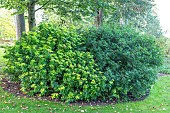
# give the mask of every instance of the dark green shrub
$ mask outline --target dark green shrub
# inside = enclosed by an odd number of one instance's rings
[[[94,63],[93,56],[88,52],[83,52],[78,50],[82,44],[83,40],[82,36],[76,33],[76,29],[72,27],[71,28],[59,27],[49,24],[41,24],[40,26],[22,37],[20,41],[18,41],[14,47],[6,49],[6,56],[5,56],[8,60],[6,71],[9,73],[11,79],[17,81],[21,82],[22,91],[31,95],[37,94],[41,96],[46,95],[52,95],[52,98],[57,98],[68,101],[83,100],[87,101],[91,100],[95,100],[98,98],[104,98],[108,96],[103,97],[103,93],[107,91],[106,86],[106,77],[102,76],[102,72],[99,71],[98,66]],[[107,85],[113,85],[113,80]]]
[[[161,65],[162,61],[162,56],[160,48],[156,45],[155,40],[153,37],[144,35],[138,33],[134,30],[127,27],[112,26],[108,26],[108,27],[105,26],[97,29],[95,28],[91,28],[88,30],[83,30],[84,37],[86,37],[86,43],[81,49],[94,55],[94,59],[96,64],[98,64],[99,68],[104,74],[107,78],[108,81],[113,79],[115,80],[114,84],[111,88],[116,88],[116,93],[118,98],[122,98],[125,99],[128,95],[132,95],[135,98],[139,97],[145,93],[154,83],[157,77],[157,70],[156,72],[157,67]]]

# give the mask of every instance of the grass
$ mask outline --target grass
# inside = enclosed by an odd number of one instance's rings
[[[73,106],[66,104],[53,102],[42,100],[27,98],[21,97],[17,97],[14,95],[10,94],[6,92],[0,87],[0,113],[64,113],[79,113],[83,112],[90,113],[170,113],[170,76],[161,76],[163,77],[159,77],[157,82],[153,87],[151,90],[150,94],[145,100],[136,102],[119,103],[114,105],[98,106]],[[4,65],[3,64],[4,59],[2,57],[3,53],[3,49],[0,49],[0,65]]]

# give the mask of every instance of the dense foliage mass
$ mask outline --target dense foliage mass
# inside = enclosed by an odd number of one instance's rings
[[[6,50],[6,57],[8,61],[6,70],[9,74],[10,78],[21,83],[22,91],[31,95],[51,95],[52,97],[71,102],[71,101],[82,100],[87,101],[101,99],[103,100],[116,98],[123,99],[127,99],[128,95],[132,95],[134,97],[139,97],[145,93],[156,80],[156,69],[161,63],[161,54],[159,48],[152,37],[141,35],[133,30],[123,27],[108,27],[84,29],[81,32],[73,27],[65,28],[67,27],[59,27],[55,25],[47,24],[42,24],[22,37],[20,41],[17,42],[15,46]]]
[[[47,95],[52,95],[52,98],[59,98],[63,100],[71,101],[80,100],[93,100],[102,97],[103,91],[105,91],[105,85],[106,77],[102,75],[97,66],[94,62],[93,57],[89,52],[85,52],[77,51],[77,49],[81,44],[83,38],[77,34],[74,28],[69,28],[58,27],[48,24],[42,24],[37,28],[22,37],[20,41],[18,41],[14,47],[8,49],[5,57],[8,58],[8,62],[6,70],[11,76],[9,77],[12,79],[21,82],[22,91],[31,95],[35,94],[39,94],[40,96]],[[109,83],[112,84],[112,82]]]
[[[144,94],[147,89],[150,89],[150,87],[155,81],[157,77],[157,73],[156,71],[157,67],[161,65],[162,61],[162,54],[160,49],[158,45],[156,45],[155,40],[152,36],[149,36],[140,34],[134,30],[133,29],[129,29],[129,27],[110,26],[110,27],[92,28],[90,30],[84,31],[84,37],[86,37],[86,43],[82,49],[89,52],[94,55],[95,63],[97,63],[99,67],[99,68],[104,74],[107,78],[107,80],[115,79],[114,86],[112,86],[116,88],[116,93],[118,97],[123,98],[131,94],[134,98],[139,97]]]

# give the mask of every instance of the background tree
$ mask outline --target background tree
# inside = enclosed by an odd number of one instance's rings
[[[35,12],[41,9],[48,10],[55,12],[57,15],[61,15],[62,17],[66,17],[66,16],[71,18],[71,20],[76,20],[81,19],[82,16],[90,16],[94,15],[99,17],[100,15],[100,19],[97,20],[97,24],[101,24],[103,19],[102,18],[103,13],[107,12],[106,10],[110,9],[110,10],[114,9],[112,4],[112,0],[91,0],[87,1],[77,0],[62,0],[58,1],[54,0],[17,0],[3,0],[1,4],[2,4],[2,6],[8,9],[17,9],[18,11],[19,12],[23,12],[21,13],[28,11],[28,16],[29,30],[30,30],[36,25],[35,22]],[[41,6],[39,8],[35,9],[35,5]],[[102,14],[100,13],[98,12],[102,12]]]
[[[16,38],[19,39],[22,35],[22,34],[25,30],[26,32],[25,25],[24,13],[20,14],[16,14],[15,16],[15,19],[16,23],[15,21],[16,25]]]
[[[0,9],[0,12],[4,12],[5,13],[0,13],[0,38],[14,38],[15,37],[15,33],[14,20],[13,16],[11,16],[12,12],[4,9]]]
[[[2,6],[9,9],[17,9],[19,13],[28,12],[28,18],[29,30],[30,30],[36,25],[35,20],[35,15],[36,11],[42,9],[46,11],[52,12],[59,16],[61,20],[61,18],[65,18],[64,22],[65,21],[73,22],[77,21],[81,21],[80,24],[85,17],[89,18],[88,22],[89,21],[93,21],[93,25],[100,26],[104,21],[105,23],[108,19],[111,23],[119,23],[123,24],[130,25],[143,32],[157,36],[162,33],[161,32],[160,25],[159,26],[159,21],[155,14],[153,14],[154,2],[153,0],[113,0],[84,0],[86,1],[78,0],[58,0],[60,1],[52,0],[3,0],[2,2]],[[36,10],[35,6],[40,6]],[[154,26],[154,30],[149,28]]]
[[[156,9],[154,2],[154,0],[119,0],[115,0],[114,3],[115,9],[116,9],[109,20],[114,23],[117,23],[124,24],[132,26],[138,30],[145,33],[155,35],[153,36],[160,37],[162,35],[162,31],[161,29],[159,20],[155,11]]]

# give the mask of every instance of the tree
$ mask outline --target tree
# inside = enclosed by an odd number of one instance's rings
[[[147,19],[146,20],[147,24],[146,25],[143,29],[143,31],[154,36],[158,38],[162,36],[163,34],[163,32],[161,28],[159,19],[156,13],[155,15],[153,14],[149,14],[148,16],[147,14]]]
[[[97,20],[97,25],[102,24],[103,13],[105,13],[106,10],[111,10],[113,9],[112,0],[87,0],[89,1],[83,0],[62,0],[58,1],[54,0],[3,0],[1,3],[3,7],[7,8],[8,9],[17,9],[18,11],[24,13],[22,12],[28,11],[28,16],[29,30],[31,30],[35,25],[35,12],[41,9],[48,10],[50,10],[56,13],[56,14],[66,17],[64,16],[69,16],[73,20],[81,19],[81,17],[86,15],[86,16],[90,15],[90,16],[94,15],[101,18]],[[35,9],[35,5],[41,6],[37,9]],[[103,12],[102,13],[98,13],[101,12]]]
[[[30,30],[36,25],[35,22],[35,12],[42,8],[40,8],[36,10],[35,11],[35,6],[38,1],[42,1],[40,0],[5,0],[1,1],[1,7],[3,7],[9,9],[13,9],[17,10],[16,14],[20,14],[17,16],[22,20],[24,16],[24,12],[26,12],[27,10],[28,14],[28,18],[29,30]],[[24,21],[20,22],[20,23],[24,23],[22,22]]]
[[[161,32],[161,28],[159,23],[160,23],[156,13],[155,12],[155,5],[153,0],[114,0],[114,5],[116,10],[114,12],[110,19],[111,22],[116,23],[124,24],[129,25],[134,27],[138,30],[142,32],[143,32],[154,35],[154,36],[158,37],[162,34]]]
[[[14,23],[13,19],[15,19],[11,16],[12,12],[13,11],[9,11],[4,9],[0,9],[0,13],[1,11],[0,16],[0,38],[14,38],[15,36],[15,30]]]
[[[26,31],[25,28],[25,24],[24,13],[20,14],[16,14],[15,16],[15,19],[16,23],[15,21],[16,25],[16,38],[19,39],[22,35],[23,32]]]
[[[3,7],[11,9],[13,9],[11,8],[18,9],[19,14],[20,12],[22,13],[28,11],[28,18],[29,30],[30,30],[36,25],[35,20],[35,15],[36,11],[41,10],[39,9],[47,10],[61,16],[62,17],[66,17],[70,21],[81,20],[83,16],[84,17],[90,17],[90,18],[94,17],[94,23],[97,27],[101,25],[106,18],[111,17],[110,20],[115,23],[120,22],[118,23],[124,24],[128,24],[135,27],[135,28],[140,30],[143,32],[147,25],[148,27],[150,23],[149,17],[150,18],[148,15],[152,16],[152,8],[154,7],[153,0],[102,0],[58,0],[60,1],[52,0],[3,0],[2,3]],[[36,4],[40,8],[35,9]]]
[[[113,13],[112,18],[115,21],[119,21],[120,23],[120,20],[125,22],[122,23],[128,24],[129,21],[136,19],[139,17],[143,17],[147,14],[148,14],[149,11],[150,13],[153,6],[154,5],[152,0],[114,0],[114,5],[116,8],[115,12]]]

